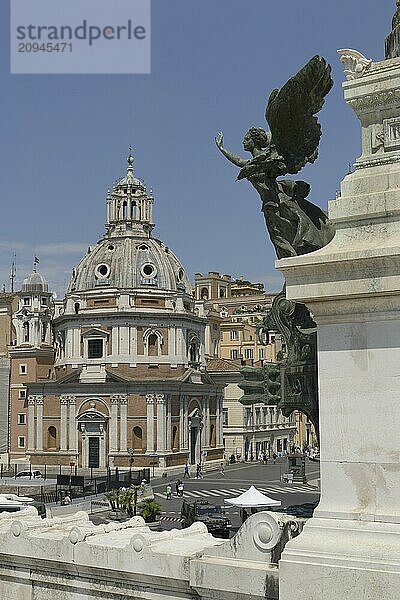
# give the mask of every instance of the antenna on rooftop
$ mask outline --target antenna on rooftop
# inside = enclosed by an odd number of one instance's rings
[[[16,253],[14,252],[10,271],[11,291],[12,292],[14,292],[14,282],[16,275]]]

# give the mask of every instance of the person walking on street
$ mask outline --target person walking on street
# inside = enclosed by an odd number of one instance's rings
[[[186,477],[190,478],[190,466],[188,462],[185,465],[184,469],[184,473],[183,477],[185,478]]]
[[[273,463],[275,466],[277,457],[276,453],[273,453]]]
[[[178,496],[182,498],[183,497],[184,489],[184,485],[183,481],[180,480],[178,484]]]
[[[166,498],[167,500],[171,500],[172,498],[172,487],[170,483],[168,483],[166,487]]]
[[[220,467],[220,472],[223,477],[225,473],[224,472],[224,464],[225,463],[221,462]]]

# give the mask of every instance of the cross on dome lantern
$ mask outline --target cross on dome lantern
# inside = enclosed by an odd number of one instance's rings
[[[134,162],[134,158],[132,154],[132,147],[133,146],[129,145],[129,154],[127,158],[128,167],[127,168],[127,182],[131,184],[133,183],[134,177],[134,166],[133,168]]]
[[[133,159],[132,151],[132,147],[133,146],[129,145],[129,154],[127,158],[128,165],[128,169],[131,168],[133,169],[134,157]]]

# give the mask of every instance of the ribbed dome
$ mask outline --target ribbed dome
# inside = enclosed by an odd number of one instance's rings
[[[24,280],[22,284],[22,292],[48,292],[48,285],[43,276],[37,271],[33,271],[32,273],[27,276]]]
[[[157,239],[151,238],[142,238],[126,236],[128,237],[114,237],[101,239],[96,246],[92,248],[73,271],[67,293],[84,291],[104,287],[111,287],[121,289],[135,289],[139,288],[152,289],[164,289],[170,291],[185,291],[188,295],[192,293],[191,285],[184,268],[173,252]]]

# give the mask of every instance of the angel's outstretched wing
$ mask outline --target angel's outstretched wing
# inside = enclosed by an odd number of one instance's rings
[[[314,162],[318,155],[318,147],[321,135],[321,128],[315,115],[322,109],[325,97],[333,86],[333,81],[331,75],[331,68],[324,59],[315,55],[306,65],[279,90],[275,90],[271,93],[266,110],[266,118],[269,124],[273,142],[279,154],[283,156],[287,165],[288,173],[296,173],[308,162]]]

